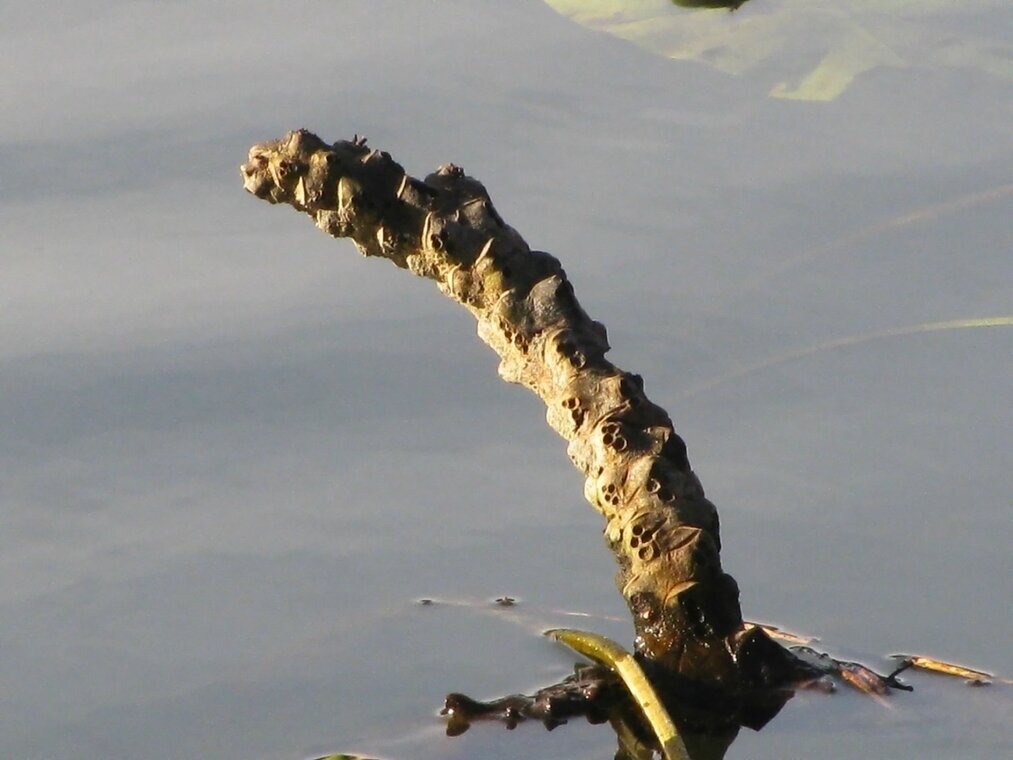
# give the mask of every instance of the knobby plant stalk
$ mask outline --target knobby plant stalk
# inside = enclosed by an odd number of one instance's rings
[[[718,514],[691,468],[685,447],[668,414],[645,395],[642,379],[613,365],[605,356],[609,348],[605,327],[585,314],[557,258],[533,249],[498,215],[483,185],[450,163],[420,181],[410,176],[385,152],[370,149],[361,138],[329,144],[307,131],[295,131],[280,139],[253,146],[242,170],[246,190],[273,204],[285,203],[313,217],[317,226],[334,237],[349,237],[363,255],[384,258],[427,279],[476,317],[479,335],[499,356],[502,379],[527,386],[545,402],[547,423],[567,440],[570,460],[585,476],[584,496],[605,518],[604,536],[619,565],[617,583],[634,618],[636,650],[655,670],[687,682],[705,682],[734,690],[763,681],[760,664],[771,645],[760,630],[743,627],[737,583],[721,568]]]

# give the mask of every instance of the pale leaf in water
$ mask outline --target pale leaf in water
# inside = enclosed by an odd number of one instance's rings
[[[608,32],[671,59],[699,61],[731,75],[753,74],[772,97],[809,101],[830,101],[839,97],[869,72],[885,68],[921,70],[968,69],[1002,80],[1013,81],[1013,57],[1008,40],[997,33],[1011,16],[1005,0],[878,0],[752,0],[740,3],[705,0],[545,0],[554,10],[589,28]],[[961,31],[960,19],[970,19],[977,32]]]

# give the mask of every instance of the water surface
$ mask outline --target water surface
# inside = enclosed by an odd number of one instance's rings
[[[971,328],[909,333],[833,346],[842,339],[944,321],[1012,314],[1013,156],[1009,81],[980,70],[926,65],[872,70],[831,103],[772,99],[760,74],[728,75],[698,62],[677,62],[573,23],[537,0],[152,3],[47,1],[4,12],[0,134],[4,320],[0,324],[0,515],[0,756],[14,758],[298,758],[351,749],[394,758],[612,757],[614,743],[605,727],[482,727],[449,741],[434,714],[447,690],[490,697],[550,683],[572,667],[570,655],[536,635],[541,627],[578,624],[630,640],[598,516],[581,499],[581,483],[533,396],[497,380],[495,356],[476,338],[470,318],[426,284],[325,237],[291,211],[269,208],[242,193],[237,168],[250,144],[304,126],[331,140],[364,133],[417,176],[452,160],[486,183],[502,215],[533,245],[560,257],[588,313],[609,326],[614,362],[645,377],[648,394],[671,413],[722,519],[725,567],[739,579],[746,615],[819,636],[833,650],[885,668],[882,655],[915,649],[1011,675],[1010,376],[1013,327]],[[915,692],[882,705],[850,694],[799,697],[762,733],[743,732],[728,758],[993,758],[1012,754],[1010,686],[980,690],[914,675]],[[1000,4],[947,17],[952,36],[1013,27],[1013,11]],[[506,593],[522,599],[515,620],[481,603]],[[418,607],[421,596],[476,602]],[[562,609],[621,619],[573,620]],[[734,16],[768,11],[756,0]]]

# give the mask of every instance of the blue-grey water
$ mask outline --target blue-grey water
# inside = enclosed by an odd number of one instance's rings
[[[448,690],[489,697],[552,683],[573,665],[570,655],[537,635],[541,628],[565,623],[631,639],[597,517],[534,397],[497,379],[495,356],[477,339],[471,318],[425,283],[324,236],[289,209],[271,208],[242,192],[238,168],[250,144],[304,126],[331,140],[364,134],[418,176],[452,160],[486,183],[502,215],[533,245],[561,258],[587,311],[609,327],[614,361],[645,376],[648,394],[672,414],[723,522],[724,564],[739,580],[746,615],[818,636],[829,649],[885,669],[891,652],[924,652],[1013,676],[1013,514],[1011,510],[1013,326],[947,328],[939,322],[1013,316],[1013,101],[1009,78],[972,66],[935,66],[932,47],[988,32],[1000,59],[1013,43],[1013,6],[983,3],[943,16],[904,50],[907,66],[872,70],[829,104],[772,99],[759,75],[729,76],[697,62],[671,61],[560,16],[540,0],[115,2],[4,3],[0,40],[0,258],[0,758],[277,758],[359,750],[388,758],[611,758],[611,732],[580,722],[555,731],[482,725],[451,741],[434,713]],[[743,732],[728,758],[996,758],[1013,756],[1013,686],[967,689],[958,681],[913,674],[916,691],[881,703],[849,693],[798,696],[764,732]],[[505,593],[522,599],[514,617],[484,604]],[[766,13],[775,0],[753,0],[735,15]],[[470,602],[419,608],[419,596]]]

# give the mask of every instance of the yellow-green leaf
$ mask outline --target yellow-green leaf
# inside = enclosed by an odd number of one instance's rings
[[[610,668],[618,675],[639,707],[648,723],[654,731],[661,747],[664,760],[691,760],[689,755],[671,719],[649,680],[634,657],[619,644],[599,634],[571,629],[553,629],[545,632],[551,637],[592,660]]]

